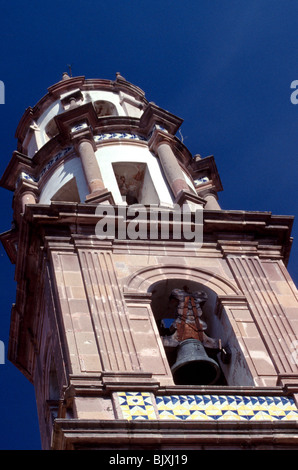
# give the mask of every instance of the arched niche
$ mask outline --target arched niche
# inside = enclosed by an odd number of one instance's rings
[[[171,294],[174,289],[179,289],[191,292],[205,292],[207,299],[202,305],[202,319],[207,325],[205,332],[212,340],[219,340],[220,349],[209,347],[205,348],[209,357],[217,361],[221,370],[221,374],[215,385],[244,386],[254,386],[254,375],[247,361],[249,355],[247,350],[235,323],[232,312],[236,308],[248,313],[248,306],[245,298],[232,282],[207,270],[173,265],[162,265],[142,269],[135,273],[128,279],[124,289],[124,293],[134,293],[134,301],[150,297],[150,306],[152,315],[155,320],[164,345],[165,352],[171,369],[177,358],[177,349],[169,348],[164,343],[164,326],[168,327],[175,318],[177,305],[171,301]],[[167,320],[165,324],[161,326],[161,320]],[[191,379],[189,385],[192,385]]]
[[[105,100],[95,100],[93,104],[96,113],[98,117],[111,116],[117,116],[118,114],[116,107],[113,103]]]
[[[45,133],[47,137],[48,141],[49,140],[55,137],[59,132],[55,119],[54,118],[50,120],[45,127]]]
[[[157,266],[150,266],[141,269],[134,273],[128,278],[124,287],[124,292],[141,292],[145,293],[149,292],[152,285],[162,280],[179,279],[186,281],[193,281],[203,285],[213,290],[218,296],[229,295],[241,295],[241,293],[233,282],[209,270],[172,264],[161,264]]]
[[[72,178],[60,188],[58,190],[51,198],[51,201],[59,202],[57,201],[66,202],[81,202],[79,193],[78,188],[76,182],[76,178]]]
[[[149,204],[147,203],[158,204],[159,201],[158,196],[151,177],[147,164],[142,162],[114,162],[112,165],[122,199],[129,205],[138,203],[143,204]]]
[[[62,161],[57,165],[53,165],[45,174],[39,183],[40,187],[40,198],[39,202],[42,204],[49,204],[53,201],[59,201],[84,202],[88,193],[88,188],[81,162],[78,157],[71,155],[69,157]]]

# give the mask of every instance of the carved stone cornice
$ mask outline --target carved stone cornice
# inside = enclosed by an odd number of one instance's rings
[[[298,374],[285,374],[280,373],[278,376],[277,384],[278,386],[282,386],[287,393],[293,393],[297,394],[298,392]]]
[[[178,130],[183,123],[182,119],[167,111],[159,107],[153,103],[149,103],[145,109],[143,114],[140,120],[140,126],[149,133],[153,128],[158,125],[166,130],[170,135],[175,135]]]
[[[173,443],[177,443],[177,447],[183,441],[183,450],[206,449],[206,447],[221,449],[264,449],[271,450],[275,442],[283,449],[297,449],[298,444],[297,429],[297,422],[291,421],[237,421],[237,425],[232,421],[203,421],[187,420],[135,420],[131,421],[117,420],[105,421],[104,427],[102,420],[55,419],[52,444],[55,450],[98,449],[106,449],[109,445],[120,450],[134,449],[141,445],[142,450],[173,448]],[[195,466],[197,454],[188,454],[188,464],[192,459]]]
[[[147,293],[137,291],[135,292],[124,292],[123,294],[127,304],[131,303],[136,304],[134,303],[140,304],[144,304],[146,305],[151,303],[152,299],[152,293],[150,292],[145,292]]]
[[[48,97],[53,97],[54,99],[58,99],[61,95],[78,88],[80,89],[82,88],[85,81],[85,77],[83,76],[78,76],[76,77],[70,77],[69,79],[65,80],[61,80],[48,88]]]
[[[18,139],[20,148],[25,137],[29,126],[34,119],[38,119],[49,105],[59,99],[61,96],[76,90],[82,91],[97,90],[103,90],[113,92],[119,92],[121,91],[141,102],[144,108],[149,102],[145,99],[145,93],[138,87],[123,79],[112,80],[100,79],[87,79],[83,76],[79,76],[77,77],[70,77],[66,80],[61,80],[55,84],[48,88],[48,93],[42,98],[32,107],[28,107],[19,122],[16,132],[16,138]]]
[[[225,256],[239,256],[243,255],[264,257],[282,257],[285,262],[287,261],[292,240],[291,231],[294,217],[285,217],[275,216],[270,213],[258,213],[218,210],[220,211],[209,211],[204,209],[203,213],[204,231],[204,242],[214,242],[217,246],[217,250]],[[42,206],[38,204],[27,207],[24,217],[30,223],[42,224],[45,228],[54,224],[57,231],[65,229],[67,225],[70,229],[71,224],[80,224],[80,235],[87,237],[91,235],[95,236],[95,226],[99,219],[96,213],[97,204],[88,204],[55,202],[50,205]],[[115,218],[115,227],[119,223],[123,224],[123,215],[118,206],[106,205],[107,210],[113,211]],[[133,219],[127,217],[127,224]]]
[[[218,246],[225,257],[226,256],[233,255],[244,256],[242,255],[249,256],[258,256],[258,242],[254,241],[249,241],[243,240],[239,241],[231,240],[218,240]]]
[[[78,147],[81,142],[89,142],[92,146],[93,150],[96,151],[96,145],[94,141],[92,128],[89,126],[86,128],[81,129],[72,132],[70,138],[71,142],[73,145],[76,152],[78,151]]]
[[[58,129],[60,133],[61,138],[65,143],[70,141],[72,136],[76,131],[76,126],[80,126],[79,131],[87,129],[93,128],[97,125],[98,118],[94,108],[91,102],[85,104],[75,107],[58,115],[54,118]]]
[[[228,307],[235,308],[244,307],[248,308],[248,302],[246,296],[244,295],[239,294],[235,295],[228,294],[226,295],[218,295],[217,298],[216,306],[215,311],[215,315],[216,315],[220,316],[223,309],[223,308]]]
[[[52,165],[53,161],[61,162],[61,158],[68,157],[70,153],[71,147],[61,148],[60,136],[58,135],[48,142],[31,158],[17,151],[14,152],[10,161],[0,181],[0,186],[11,191],[15,190],[17,182],[22,174],[23,172],[28,181],[29,180],[39,182],[41,178],[48,170],[48,168],[54,168],[54,164]]]
[[[153,379],[152,373],[146,373],[141,371],[137,372],[104,372],[104,370],[101,374],[104,387],[107,391],[119,391],[123,390],[128,391],[153,391],[158,390],[160,383],[154,377]]]
[[[217,245],[225,257],[234,256],[244,256],[248,257],[255,256],[260,258],[269,259],[282,259],[284,256],[286,251],[285,251],[283,246],[278,244],[274,245],[262,245],[260,242],[256,241],[239,240],[237,241],[225,240],[227,241],[220,240]],[[285,249],[288,249],[287,245]]]
[[[217,193],[223,190],[222,184],[219,175],[215,161],[214,156],[210,155],[210,156],[202,158],[198,156],[193,159],[191,163],[192,176],[194,180],[206,177],[207,177],[209,181],[203,182],[196,187],[198,192],[203,194],[209,190],[213,190]]]
[[[178,195],[175,200],[175,203],[181,206],[186,203],[189,203],[195,207],[198,206],[204,207],[206,203],[206,201],[201,197],[189,191],[182,190]]]
[[[0,234],[0,240],[12,264],[16,264],[17,254],[17,246],[19,234],[16,228],[12,228],[12,229],[7,231]]]
[[[35,167],[34,162],[30,158],[18,151],[14,151],[12,157],[1,178],[0,182],[0,186],[11,191],[15,191],[16,182],[18,178],[22,171],[30,174],[34,173]]]

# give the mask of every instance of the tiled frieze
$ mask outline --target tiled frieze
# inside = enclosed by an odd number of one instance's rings
[[[128,420],[143,419],[149,420],[151,419],[156,420],[157,418],[156,414],[150,393],[146,392],[118,392],[118,398],[120,406],[121,411],[124,419]]]
[[[20,174],[17,180],[16,185],[17,186],[22,179],[27,181],[34,182],[38,183],[40,180],[44,175],[46,173],[52,168],[55,163],[59,161],[69,153],[73,148],[72,146],[68,146],[55,155],[50,161],[48,161],[46,165],[38,175],[34,177],[30,175],[23,171]]]
[[[298,410],[292,398],[279,396],[250,396],[228,395],[177,395],[157,396],[155,397],[149,393],[139,392],[119,392],[117,395],[123,419],[130,420],[200,420],[210,420],[263,421],[298,420]]]
[[[94,141],[96,142],[100,142],[113,139],[117,139],[136,140],[146,141],[148,140],[144,137],[140,135],[124,132],[110,132],[112,133],[99,134],[94,136]]]

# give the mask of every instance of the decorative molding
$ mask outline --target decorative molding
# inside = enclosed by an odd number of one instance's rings
[[[280,373],[278,376],[277,385],[282,386],[287,393],[298,393],[298,374],[293,373],[291,374],[284,374]]]
[[[135,292],[124,292],[123,294],[127,304],[131,303],[136,304],[144,304],[146,305],[151,303],[152,292],[141,292],[137,291]]]
[[[225,278],[208,270],[199,268],[194,268],[177,264],[160,264],[156,266],[148,266],[137,271],[128,278],[124,287],[124,293],[137,292],[147,292],[149,287],[160,280],[169,279],[189,279],[195,282],[207,285],[219,295],[242,295],[233,282],[229,281]]]
[[[75,125],[71,127],[71,133],[73,133],[86,129],[88,129],[89,125],[88,127],[88,123],[87,121],[83,121],[83,122],[76,123]]]
[[[189,203],[190,206],[193,207],[193,211],[195,211],[195,207],[199,206],[203,208],[206,204],[206,203],[205,199],[204,199],[198,195],[190,191],[185,191],[187,190],[182,189],[178,194],[176,198],[175,199],[175,204],[179,204],[177,205],[182,206],[185,204]]]
[[[123,296],[119,286],[112,259],[109,252],[91,252],[86,250],[80,249],[79,254],[80,265],[91,315],[94,323],[94,327],[100,340],[99,348],[103,367],[103,374],[107,371],[124,372],[131,372],[140,370],[140,364],[131,331],[128,318],[128,314]]]
[[[249,308],[248,302],[246,296],[244,295],[218,295],[217,298],[216,306],[214,314],[220,317],[220,316],[224,307],[233,308],[240,308],[242,307]]]
[[[117,140],[123,140],[121,139],[132,141],[136,140],[139,141],[147,142],[147,138],[143,136],[134,133],[122,132],[109,132],[111,133],[106,133],[94,135],[94,141],[97,143],[103,142],[116,139]]]
[[[146,391],[154,391],[158,390],[160,384],[157,380],[153,378],[151,373],[146,373],[141,371],[139,372],[132,372],[128,373],[118,372],[102,372],[102,381],[104,386],[106,390],[111,392],[123,390],[125,394],[128,391],[139,391],[137,392]]]
[[[154,126],[158,125],[174,136],[182,124],[183,120],[182,119],[150,102],[144,110],[142,117],[141,115],[140,123],[141,127],[147,129],[148,134],[152,130]]]
[[[119,405],[122,411],[123,419],[130,420],[161,420],[204,421],[298,421],[298,411],[293,398],[284,396],[224,395],[194,395],[190,394],[186,395],[174,394],[176,395],[155,396],[155,404],[150,393],[143,393],[138,391],[132,392],[118,392]]]
[[[65,418],[55,420],[53,432],[52,448],[56,450],[97,449],[116,448],[120,450],[134,449],[141,444],[142,450],[162,448],[168,449],[173,447],[173,443],[178,446],[183,441],[183,449],[188,450],[225,449],[266,449],[271,450],[277,442],[281,449],[297,449],[298,444],[297,427],[297,422],[287,420],[263,421],[258,425],[257,421],[246,420],[234,422],[219,420],[206,420],[201,422],[189,420],[148,420],[144,419],[136,420],[121,420],[117,419],[105,421],[105,427],[102,420],[80,419],[70,419]],[[197,465],[197,456],[195,452],[193,464]]]
[[[52,158],[51,159],[42,170],[37,177],[35,177],[23,171],[20,174],[16,182],[16,186],[17,188],[21,180],[25,180],[31,182],[38,183],[43,176],[52,168],[54,164],[61,160],[64,157],[69,154],[69,152],[74,149],[73,148],[72,146],[69,146],[59,152]]]

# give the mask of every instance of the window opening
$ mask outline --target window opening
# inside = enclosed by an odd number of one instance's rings
[[[128,205],[136,204],[141,202],[142,187],[143,187],[146,164],[122,163],[113,164],[114,171],[119,189],[120,193],[122,197],[123,201],[126,201]]]
[[[202,318],[202,305],[207,301],[207,293],[198,291],[196,292],[191,292],[187,289],[176,289],[171,292],[170,299],[173,305],[176,300],[176,307],[175,318],[168,328],[164,328],[164,323],[162,323],[163,333],[162,338],[165,349],[171,350],[176,353],[175,361],[172,365],[171,368],[175,384],[184,385],[197,385],[212,384],[216,383],[220,375],[220,367],[216,360],[211,357],[207,354],[206,348],[220,351],[220,341],[210,337],[206,334],[207,324]]]
[[[208,333],[210,318],[204,315],[204,307],[209,298],[204,290],[198,290],[198,286],[190,282],[189,286],[182,284],[183,280],[168,280],[155,284],[152,288],[152,308],[170,367],[175,385],[225,385],[226,381],[217,356],[222,353],[222,343],[220,338],[212,336]]]
[[[71,180],[66,183],[52,196],[51,201],[62,202],[81,202],[79,193],[75,178],[72,178]]]
[[[112,116],[117,116],[118,114],[116,107],[113,103],[103,100],[98,100],[93,103],[93,105],[96,113],[98,117],[107,116],[114,115]]]
[[[51,139],[57,135],[59,131],[54,118],[48,122],[48,123],[45,128],[45,132],[48,138]]]

